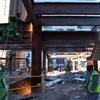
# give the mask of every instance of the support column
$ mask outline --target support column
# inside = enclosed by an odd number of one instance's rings
[[[43,53],[43,70],[46,74],[46,52],[44,48]]]
[[[98,60],[98,71],[100,71],[100,60]]]
[[[75,61],[73,61],[72,66],[72,70],[75,71]]]
[[[34,27],[34,31],[33,29],[34,32],[32,36],[32,76],[39,75],[41,75],[41,33],[39,29],[41,28],[37,27]],[[32,78],[32,85],[37,85],[35,84],[41,83],[41,78],[39,77],[34,77],[36,78]]]
[[[48,63],[48,55],[46,55],[46,59],[44,60],[46,60],[46,64],[45,68],[46,74],[48,71],[49,63],[48,65],[49,61]]]
[[[41,72],[45,71],[44,70],[44,53],[42,49],[41,51]]]

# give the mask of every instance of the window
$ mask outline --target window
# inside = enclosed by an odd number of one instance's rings
[[[95,26],[42,26],[42,31],[91,31],[94,27]]]

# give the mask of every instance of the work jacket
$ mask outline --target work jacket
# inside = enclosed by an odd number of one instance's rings
[[[100,74],[96,71],[94,70],[91,74],[89,78],[87,86],[89,91],[90,91],[94,93],[100,93]],[[93,83],[92,85],[93,79],[93,78],[95,75],[98,76],[98,83],[95,89],[93,91],[92,87]]]

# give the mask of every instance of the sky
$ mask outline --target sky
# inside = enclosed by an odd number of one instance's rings
[[[33,0],[36,2],[99,2],[100,0]]]

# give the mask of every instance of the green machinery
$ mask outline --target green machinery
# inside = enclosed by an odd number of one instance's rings
[[[17,14],[14,13],[9,15],[11,16],[8,18],[10,18],[10,22],[7,24],[0,24],[0,40],[5,40],[7,37],[11,39],[15,37],[16,39],[18,37],[19,36],[17,27],[18,25],[18,19]],[[17,36],[17,37],[16,37],[16,36]]]
[[[18,28],[18,18],[16,14],[10,14],[10,22],[6,24],[0,24],[0,41],[4,41],[8,38],[12,40],[13,38],[17,39],[15,38],[19,37],[18,30],[17,26]],[[6,77],[5,70],[3,66],[3,65],[0,64],[0,100],[6,100],[7,98],[8,86],[6,81]]]
[[[8,86],[6,81],[6,77],[5,70],[3,65],[0,65],[0,100],[7,100],[7,96],[8,92],[7,94],[8,90]],[[3,67],[2,68],[2,66],[3,66]]]

